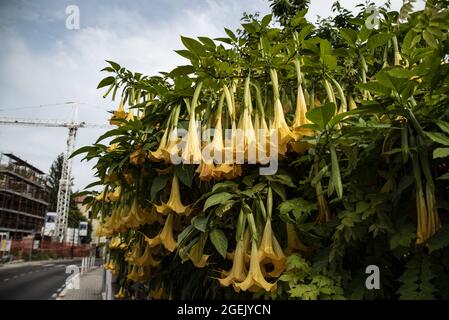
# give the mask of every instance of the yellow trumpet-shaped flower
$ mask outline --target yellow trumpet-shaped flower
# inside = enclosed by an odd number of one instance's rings
[[[116,299],[124,299],[126,295],[124,287],[121,287],[119,291],[115,296]]]
[[[172,252],[176,249],[176,245],[177,245],[173,235],[173,214],[169,214],[166,221],[163,229],[159,236],[161,241],[161,242],[165,248],[171,252]]]
[[[214,172],[215,168],[215,165],[212,163],[207,163],[203,161],[202,161],[195,172],[199,173],[199,179],[202,181],[210,181],[215,178]]]
[[[233,254],[233,264],[231,269],[229,272],[225,272],[226,277],[218,279],[219,283],[223,286],[228,286],[235,283],[244,281],[247,275],[247,271],[245,265],[245,258],[249,240],[249,232],[247,231],[244,236],[243,239],[239,239],[237,242],[235,251]]]
[[[222,177],[225,179],[234,179],[242,175],[242,169],[240,164],[236,164],[228,165],[229,167],[230,165],[231,169],[230,171],[226,173],[227,168],[225,168],[226,164],[224,164],[222,168]]]
[[[307,108],[303,89],[301,83],[298,88],[297,95],[297,101],[296,106],[295,115],[293,123],[293,128],[300,127],[300,126],[305,124],[309,124],[310,122],[306,117]]]
[[[156,162],[159,161],[164,160],[165,156],[163,152],[163,150],[165,150],[167,146],[168,134],[168,130],[167,128],[164,132],[157,150],[149,152],[149,156],[151,160]]]
[[[238,129],[240,129],[243,135],[243,146],[239,145],[235,146],[236,159],[239,159],[239,154],[243,154],[245,160],[247,161],[251,160],[255,161],[257,156],[256,150],[256,146],[257,142],[256,139],[256,135],[252,121],[250,113],[248,108],[245,108],[240,118],[238,125]],[[243,147],[243,149],[239,148]]]
[[[307,253],[310,249],[302,243],[299,239],[296,233],[295,228],[292,224],[288,223],[286,224],[287,242],[287,247],[285,250],[286,254],[289,255],[297,251],[304,253]]]
[[[215,166],[213,170],[213,177],[217,180],[223,178],[225,178],[225,176],[231,176],[234,169],[234,164],[229,164],[223,163]]]
[[[180,142],[180,138],[178,138],[178,131],[176,127],[169,133],[169,135],[167,141],[166,146],[161,149],[162,155],[163,160],[167,163],[172,163],[171,158],[174,156],[179,154],[178,142],[179,143]]]
[[[278,153],[284,156],[287,150],[287,145],[294,137],[294,136],[287,124],[285,119],[283,110],[281,102],[279,98],[276,98],[274,106],[274,116],[271,128],[272,130],[276,130],[278,134]]]
[[[127,275],[127,279],[134,281],[138,281],[139,279],[138,270],[138,266],[136,265],[132,265],[132,268],[131,266],[130,270]]]
[[[189,206],[184,206],[182,203],[180,194],[178,178],[175,174],[173,177],[171,190],[169,199],[167,203],[162,203],[160,206],[156,205],[156,211],[162,214],[166,214],[172,212],[182,215],[187,215],[190,213]]]
[[[196,268],[203,268],[207,265],[207,261],[210,255],[203,254],[205,240],[200,239],[192,246],[188,254],[188,256]]]
[[[129,121],[134,121],[134,111],[132,110],[130,110],[127,115],[126,119],[124,120]]]
[[[256,241],[254,239],[252,242],[251,254],[250,267],[247,276],[243,282],[239,283],[235,283],[234,286],[237,291],[241,290],[245,291],[249,290],[251,292],[256,292],[261,289],[263,289],[268,292],[273,292],[277,287],[277,283],[270,283],[266,281],[264,277],[260,266],[259,255]]]
[[[139,148],[131,153],[130,158],[130,163],[136,165],[141,165],[145,160],[147,156],[147,151],[146,151],[141,148]]]
[[[162,287],[158,288],[160,289],[155,290],[151,290],[149,293],[149,297],[154,300],[160,300],[167,296],[166,295],[166,294]]]
[[[108,147],[106,151],[110,153],[115,151],[119,146],[121,144],[117,143],[114,143],[112,144]]]
[[[117,186],[114,190],[113,192],[108,192],[106,196],[106,199],[109,201],[117,201],[119,198],[121,194],[121,186]]]
[[[122,122],[118,121],[115,120],[119,119],[126,119],[127,115],[124,108],[124,103],[122,99],[117,110],[113,112],[113,114],[110,120],[110,124],[120,126]]]
[[[182,160],[186,163],[191,163],[198,164],[202,161],[201,146],[200,139],[198,130],[198,126],[195,120],[195,111],[192,109],[191,113],[185,147],[182,152]]]
[[[143,254],[135,260],[136,265],[145,266],[157,267],[160,263],[160,261],[154,259],[151,252],[151,247],[149,246],[145,246],[145,249]]]
[[[259,253],[259,260],[262,265],[266,264],[271,263],[274,267],[273,271],[269,272],[268,275],[274,277],[279,277],[285,269],[287,260],[278,241],[272,231],[271,222],[268,218],[265,226],[261,242],[259,248],[258,255]]]
[[[149,238],[145,236],[145,240],[151,248],[159,244],[162,244],[165,248],[171,252],[172,252],[176,249],[176,245],[177,245],[173,235],[173,215],[174,214],[170,213],[167,218],[165,222],[164,226],[161,232],[157,236],[153,238]]]

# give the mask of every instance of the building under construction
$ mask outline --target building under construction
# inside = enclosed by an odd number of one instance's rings
[[[0,153],[0,233],[5,233],[9,234],[9,238],[16,239],[20,239],[26,236],[41,233],[45,218],[49,205],[50,194],[47,186],[46,175],[40,170],[25,161],[10,153]]]

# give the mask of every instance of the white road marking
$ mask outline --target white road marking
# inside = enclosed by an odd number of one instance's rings
[[[54,264],[44,264],[46,265],[42,265],[42,267],[47,267],[54,266]]]
[[[13,276],[14,280],[15,279],[19,277],[16,275]]]
[[[26,274],[24,273],[23,273],[18,276],[24,276]]]
[[[32,274],[33,272],[34,271],[29,271],[28,274]]]
[[[58,293],[62,291],[62,288],[60,288],[58,289],[57,290]]]
[[[55,293],[50,297],[55,298],[57,297],[57,293]]]
[[[3,281],[9,281],[9,278],[5,278]]]

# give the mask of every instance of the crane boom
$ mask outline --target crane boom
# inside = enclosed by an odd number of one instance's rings
[[[55,120],[25,119],[20,119],[4,117],[0,117],[0,125],[16,125],[29,126],[52,127],[62,127],[70,129],[67,141],[66,153],[64,154],[61,175],[59,183],[57,202],[57,216],[55,236],[59,242],[63,242],[66,237],[68,222],[68,217],[70,202],[70,194],[72,161],[69,157],[73,153],[75,145],[77,130],[80,128],[101,128],[106,129],[112,127],[108,125],[92,124],[87,124],[83,122],[78,123],[74,121],[70,122],[63,122]],[[73,112],[76,113],[76,106]]]
[[[69,122],[65,122],[54,120],[27,119],[21,119],[5,117],[0,117],[0,124],[9,125],[35,126],[52,127],[61,127],[70,128],[74,127],[81,128],[102,128],[106,129],[112,127],[108,125],[94,124],[87,124],[84,122],[77,123]]]

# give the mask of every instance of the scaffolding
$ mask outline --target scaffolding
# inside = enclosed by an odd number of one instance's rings
[[[0,232],[8,232],[11,238],[20,239],[24,236],[37,233],[41,233],[49,203],[50,194],[47,185],[47,177],[42,171],[16,156],[10,153],[0,153]]]

